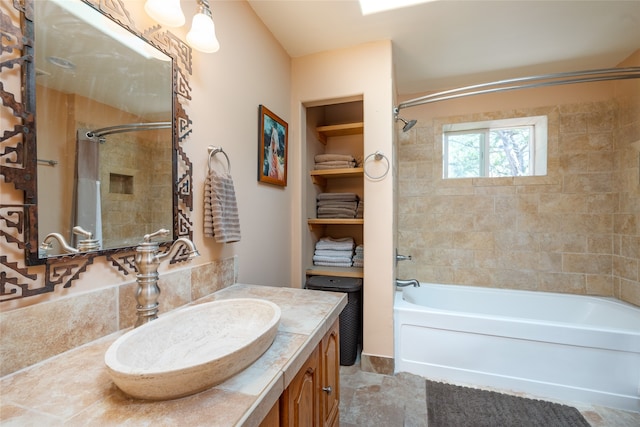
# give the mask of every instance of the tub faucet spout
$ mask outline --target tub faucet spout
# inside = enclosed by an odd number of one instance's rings
[[[418,280],[414,279],[410,279],[404,280],[400,279],[396,279],[396,286],[399,287],[404,287],[409,286],[420,287],[420,284]]]

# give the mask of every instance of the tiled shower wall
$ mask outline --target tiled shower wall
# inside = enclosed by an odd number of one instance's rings
[[[116,247],[134,245],[138,241],[131,241],[134,235],[136,240],[142,235],[155,232],[161,228],[171,229],[173,223],[172,194],[172,148],[170,131],[162,131],[135,133],[125,133],[109,135],[106,143],[100,145],[100,171],[102,211],[103,244],[107,247]],[[131,187],[124,191],[109,187],[111,173],[131,178]]]
[[[137,286],[133,277],[132,281],[119,285],[41,303],[6,312],[0,313],[0,377],[120,330],[134,325],[136,318],[136,308],[135,294]],[[188,267],[165,273],[161,273],[159,283],[161,290],[159,301],[161,314],[189,303],[235,283],[237,278],[235,262],[237,258],[233,257],[196,266],[192,268]]]
[[[418,124],[412,131],[400,135],[398,150],[398,251],[413,255],[413,261],[398,264],[398,277],[410,277],[425,282],[613,296],[640,306],[638,215],[640,203],[638,196],[638,150],[631,148],[631,143],[640,139],[638,95],[598,102],[590,102],[439,118]],[[462,179],[442,180],[442,124],[534,115],[548,115],[548,164],[546,176],[532,177]]]
[[[640,83],[636,81],[629,81],[619,85],[618,92],[616,99],[618,106],[618,125],[615,133],[614,186],[619,195],[619,205],[614,215],[613,228],[613,267],[614,294],[621,299],[640,306],[640,170]]]

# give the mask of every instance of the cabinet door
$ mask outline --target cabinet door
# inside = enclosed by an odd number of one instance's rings
[[[258,427],[280,427],[280,401],[277,401],[272,408],[269,413],[268,413]]]
[[[320,381],[320,372],[318,362],[318,351],[316,349],[302,367],[285,391],[284,401],[285,407],[283,416],[284,420],[283,425],[291,427],[320,427],[320,401],[319,397]]]
[[[321,342],[321,359],[322,383],[321,397],[322,407],[322,418],[324,427],[331,427],[338,424],[339,416],[340,389],[339,340],[339,326],[337,320]]]

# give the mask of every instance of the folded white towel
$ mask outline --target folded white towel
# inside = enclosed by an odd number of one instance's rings
[[[353,250],[355,244],[353,238],[349,237],[341,238],[321,237],[317,243],[316,241],[315,249],[322,249],[345,250]]]
[[[356,161],[352,155],[336,154],[326,153],[328,154],[320,154],[313,156],[316,163],[330,162],[335,161],[342,161],[351,162]]]
[[[337,169],[350,168],[354,168],[355,166],[355,162],[337,161],[333,162],[330,162],[316,163],[314,167],[314,169],[318,170]]]
[[[326,257],[315,255],[313,257],[313,261],[316,262],[322,261],[323,262],[332,262],[336,263],[338,262],[351,263],[353,259],[349,256],[341,257]]]
[[[330,200],[321,200],[317,202],[317,207],[332,207],[349,208],[355,210],[357,209],[358,203],[357,201],[350,201]]]
[[[340,267],[349,267],[353,266],[351,261],[345,262],[336,262],[318,261],[314,261],[314,265],[319,266]]]
[[[316,249],[314,253],[315,256],[338,257],[350,257],[354,254],[352,250],[338,250],[320,249]]]
[[[354,193],[338,193],[326,192],[324,193],[320,193],[316,196],[318,201],[324,200],[343,201],[359,201],[359,196]]]
[[[204,233],[206,237],[214,237],[217,243],[227,243],[240,241],[241,236],[238,210],[233,181],[230,175],[225,173],[221,174],[215,171],[210,171],[205,181],[204,214]]]
[[[334,215],[341,215],[345,218],[354,218],[356,213],[355,209],[336,207],[317,207],[317,214],[319,218],[322,214],[325,217],[330,217]]]

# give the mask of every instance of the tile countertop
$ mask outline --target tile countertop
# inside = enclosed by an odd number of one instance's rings
[[[347,294],[299,289],[237,284],[196,301],[191,305],[223,299],[248,297],[265,299],[276,303],[282,310],[280,325],[274,343],[256,362],[232,378],[214,387],[191,396],[173,400],[152,402],[130,398],[116,387],[111,380],[104,364],[104,354],[113,341],[127,331],[121,331],[72,350],[0,379],[0,425],[95,426],[158,426],[169,425],[200,426],[257,426],[275,403],[312,351],[335,321],[347,303]]]

